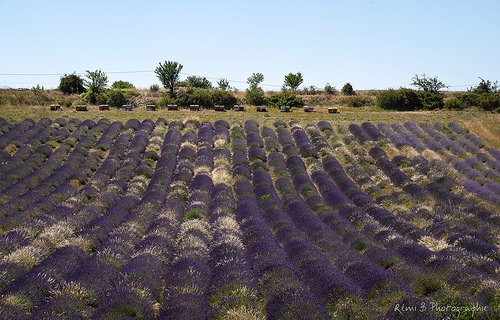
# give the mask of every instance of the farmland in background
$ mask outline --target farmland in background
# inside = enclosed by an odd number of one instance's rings
[[[389,112],[346,108],[334,116],[321,109],[313,113],[272,111],[261,115],[251,110],[243,112],[186,111],[152,113],[144,110],[99,112],[91,109],[81,121],[82,114],[71,110],[34,112],[34,107],[3,107],[0,130],[0,316],[5,319],[47,319],[52,317],[114,319],[120,318],[167,319],[371,319],[444,318],[458,315],[499,317],[500,289],[500,186],[499,115],[479,111]]]

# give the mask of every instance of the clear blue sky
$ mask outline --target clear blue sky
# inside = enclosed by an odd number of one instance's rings
[[[0,87],[31,87],[39,83],[47,89],[58,87],[61,74],[100,69],[108,74],[110,86],[116,80],[130,81],[140,89],[159,82],[153,71],[160,61],[173,60],[184,64],[182,80],[191,74],[208,77],[215,85],[216,79],[226,78],[238,89],[247,89],[246,79],[254,72],[264,73],[264,90],[279,90],[285,74],[301,72],[304,78],[303,86],[314,85],[322,89],[327,82],[339,89],[348,81],[356,90],[410,87],[411,79],[415,74],[437,77],[446,84],[453,86],[449,90],[466,90],[468,85],[477,84],[480,77],[493,81],[500,79],[500,0],[429,0],[277,1],[194,1],[145,1],[0,0]],[[20,75],[16,74],[55,74],[51,75]],[[135,74],[129,71],[149,71]]]

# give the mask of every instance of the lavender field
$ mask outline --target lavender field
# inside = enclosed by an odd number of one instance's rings
[[[325,121],[314,123],[275,121],[216,122],[150,120],[121,122],[44,118],[37,122],[30,119],[17,122],[0,119],[0,319],[498,319],[500,298],[500,151],[488,146],[483,140],[456,123],[365,123],[345,126]]]

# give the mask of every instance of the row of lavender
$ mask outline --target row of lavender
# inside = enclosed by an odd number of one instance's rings
[[[299,122],[276,122],[275,128],[261,127],[254,120],[244,123],[175,122],[130,121],[126,124],[105,122],[80,124],[76,121],[56,123],[74,134],[60,139],[48,120],[36,127],[29,121],[13,125],[0,120],[4,150],[1,170],[12,173],[25,160],[33,156],[31,173],[6,176],[5,189],[40,171],[51,155],[41,160],[37,148],[46,145],[58,150],[63,146],[69,147],[56,168],[75,166],[82,169],[77,176],[59,173],[56,185],[50,180],[44,183],[56,188],[47,194],[55,200],[51,206],[34,201],[36,211],[13,205],[30,190],[6,194],[3,202],[6,218],[15,208],[25,216],[2,224],[1,305],[3,318],[49,318],[57,314],[72,318],[112,318],[135,317],[176,319],[239,318],[252,319],[357,317],[361,319],[409,316],[395,311],[396,304],[420,305],[434,301],[495,306],[498,289],[496,251],[491,242],[495,237],[495,212],[481,207],[482,200],[469,198],[461,207],[468,215],[464,217],[457,211],[450,219],[446,213],[455,194],[443,178],[447,162],[426,163],[414,153],[411,159],[401,155],[411,148],[410,144],[393,144],[399,134],[387,126],[355,125],[335,131],[327,121],[301,128]],[[13,153],[13,129],[27,141],[38,132],[46,132],[47,139],[33,150]],[[420,174],[432,172],[430,183],[421,186],[397,167],[412,161],[419,161]],[[65,197],[54,191],[64,183],[74,188]],[[415,203],[437,205],[436,213]],[[494,158],[484,158],[491,169],[495,170]],[[386,152],[402,152],[391,161]],[[464,177],[457,174],[452,180],[462,184]],[[435,313],[412,314],[434,318]],[[447,193],[435,186],[447,186]],[[383,188],[389,179],[392,188]],[[479,219],[470,215],[480,211]],[[372,177],[381,177],[378,185]],[[478,227],[488,222],[488,229]]]

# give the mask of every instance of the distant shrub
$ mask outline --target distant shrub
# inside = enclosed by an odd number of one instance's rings
[[[496,111],[500,109],[500,92],[488,92],[478,93],[474,91],[472,92],[466,92],[460,95],[453,99],[447,101],[445,106],[446,108],[457,107],[461,109],[474,106],[483,109],[487,111]]]
[[[397,90],[393,89],[382,91],[378,94],[376,99],[376,103],[380,108],[389,110],[408,111],[420,109],[423,107],[416,91],[411,89],[401,88]]]
[[[301,97],[297,97],[295,94],[284,92],[285,93],[276,94],[271,96],[267,98],[266,99],[265,103],[269,106],[273,107],[288,106],[293,107],[297,107],[299,108],[304,106],[304,103]]]
[[[342,87],[341,92],[344,96],[345,95],[351,96],[356,94],[354,90],[352,85],[349,83],[347,83]]]
[[[494,93],[485,93],[480,95],[479,102],[479,107],[487,111],[494,111],[499,109],[500,107],[500,95],[499,91]]]
[[[131,82],[119,80],[114,82],[111,87],[115,89],[131,89],[135,88]]]
[[[118,90],[114,89],[116,90],[109,90],[109,92],[107,102],[110,106],[116,107],[120,107],[125,104],[127,104],[127,100],[122,90]]]
[[[340,101],[340,105],[343,105],[351,107],[360,107],[370,105],[374,102],[368,97],[364,96],[361,96],[357,95],[359,96],[354,96],[343,98]]]
[[[337,92],[335,87],[330,85],[331,84],[327,83],[326,84],[324,88],[324,92],[328,94],[336,94],[336,92]]]
[[[60,83],[58,89],[64,93],[67,94],[80,94],[84,92],[85,92],[84,83],[82,78],[75,74],[69,74],[71,75],[66,75],[62,77],[61,76]]]
[[[70,98],[61,98],[58,100],[58,104],[62,106],[60,107],[70,108],[72,106],[73,102]]]
[[[442,94],[437,92],[423,91],[418,91],[417,94],[418,98],[420,99],[421,105],[424,110],[429,110],[442,109],[444,106],[444,101],[443,96]]]
[[[158,92],[160,88],[161,87],[157,84],[154,84],[150,86],[150,91],[153,92]]]
[[[256,106],[264,104],[265,100],[265,95],[263,89],[259,87],[255,87],[253,88],[247,89],[245,96],[245,99],[248,104],[254,105]]]

